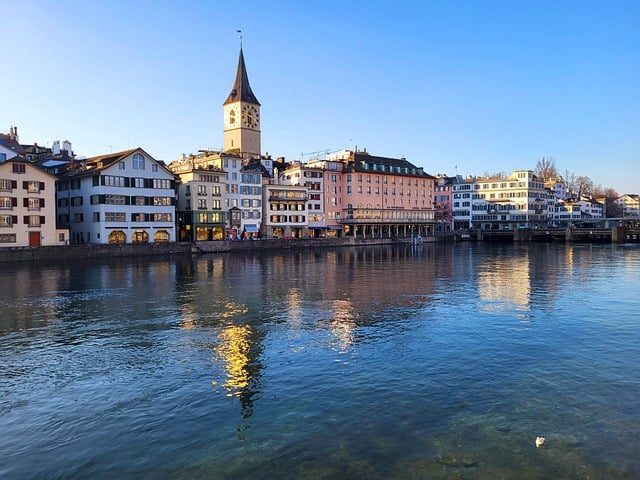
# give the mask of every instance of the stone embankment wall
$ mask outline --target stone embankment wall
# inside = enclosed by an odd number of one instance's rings
[[[75,259],[100,258],[135,256],[191,254],[191,243],[171,243],[130,244],[120,245],[82,245],[30,247],[0,248],[0,262],[29,261],[70,261]]]
[[[35,261],[71,261],[75,259],[107,258],[116,257],[139,256],[184,255],[190,254],[244,251],[251,251],[335,247],[409,243],[411,239],[368,239],[345,237],[332,238],[274,239],[197,242],[193,243],[183,242],[138,244],[112,245],[77,245],[63,246],[0,248],[0,263],[6,262]],[[428,242],[435,241],[435,237],[422,240]]]

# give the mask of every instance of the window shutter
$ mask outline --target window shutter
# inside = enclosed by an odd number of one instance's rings
[[[40,190],[43,191],[45,190],[45,184],[44,182],[40,182]]]
[[[17,182],[16,180],[12,180],[12,189],[17,189]]]
[[[23,216],[23,222],[26,226],[29,222],[29,216]]]
[[[145,199],[145,205],[152,205],[152,197],[144,197]]]
[[[125,205],[131,205],[132,201],[131,203],[132,198],[129,196],[125,196]]]
[[[93,186],[98,186],[100,183],[100,176],[98,175],[92,177]]]
[[[18,216],[12,216],[12,224],[17,224],[18,222]]]
[[[23,198],[23,207],[27,208],[28,206],[28,198],[24,197],[26,198]]]
[[[17,197],[12,197],[12,207],[17,207]]]
[[[105,204],[106,202],[105,196],[106,195],[103,194],[99,195],[99,203],[101,204]]]
[[[40,216],[40,224],[43,225],[45,224],[45,218],[47,217],[43,216]]]
[[[40,208],[44,208],[45,206],[45,200],[46,199],[42,198],[40,200]]]
[[[124,177],[124,186],[126,187],[130,187],[131,183],[130,178],[128,177]]]
[[[104,176],[100,176],[100,185],[104,186],[105,184],[105,178]]]
[[[170,183],[170,187],[171,189],[175,189],[175,184],[177,183],[173,180],[171,180]]]
[[[172,197],[171,200],[170,204],[173,206],[177,205],[176,204],[176,200],[175,197]]]
[[[26,190],[28,189],[28,182],[26,181],[21,182],[23,183],[23,189]]]
[[[145,214],[145,221],[147,221],[147,222],[151,220],[151,214],[147,214],[149,213]]]
[[[145,179],[144,178],[145,188],[153,188],[153,179]]]

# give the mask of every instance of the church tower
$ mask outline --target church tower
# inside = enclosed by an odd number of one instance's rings
[[[231,91],[223,105],[224,109],[224,151],[230,153],[239,153],[246,159],[261,156],[260,108],[260,104],[251,89],[248,78],[244,60],[243,52],[241,46],[235,80]]]

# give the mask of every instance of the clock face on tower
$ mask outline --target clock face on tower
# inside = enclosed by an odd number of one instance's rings
[[[245,105],[242,110],[242,122],[243,126],[254,129],[257,129],[259,126],[259,114],[258,110],[255,106],[251,105]]]
[[[228,128],[239,127],[240,125],[240,121],[237,109],[234,107],[232,107],[227,110],[225,120],[226,124]]]

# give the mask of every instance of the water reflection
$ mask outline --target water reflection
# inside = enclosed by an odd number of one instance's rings
[[[240,400],[243,419],[253,415],[254,400],[258,397],[260,382],[260,373],[262,366],[260,359],[262,352],[262,339],[257,330],[248,325],[231,325],[223,328],[219,335],[219,341],[215,349],[218,358],[222,363],[226,376],[222,385],[229,395],[236,396]]]
[[[153,469],[161,476],[277,478],[296,472],[302,477],[345,472],[359,478],[458,477],[496,478],[519,472],[540,478],[570,478],[583,473],[576,465],[588,465],[587,473],[599,478],[631,478],[640,471],[635,454],[638,378],[635,368],[640,351],[637,319],[640,251],[621,247],[545,245],[508,246],[463,244],[325,250],[190,257],[167,260],[133,259],[58,265],[4,265],[0,266],[0,364],[7,366],[0,371],[0,432],[0,471],[12,476],[51,476],[50,465],[60,465],[59,476],[104,476],[115,470],[139,476]],[[555,450],[530,449],[531,432],[547,434]],[[600,438],[601,453],[589,448],[583,441],[566,439]],[[242,445],[236,443],[236,428],[242,429]],[[27,452],[46,452],[36,460]],[[468,455],[470,467],[458,467]]]

